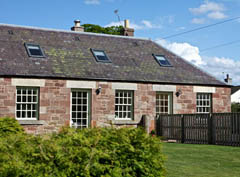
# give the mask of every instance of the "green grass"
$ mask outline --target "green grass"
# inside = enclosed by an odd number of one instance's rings
[[[167,160],[165,164],[167,168],[167,177],[240,177],[240,147],[219,146],[213,145],[199,145],[185,144],[167,143],[163,143],[163,151],[166,157],[167,155]]]

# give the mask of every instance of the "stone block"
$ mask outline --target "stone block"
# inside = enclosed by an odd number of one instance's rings
[[[74,81],[68,80],[66,84],[66,87],[69,88],[74,88],[89,89],[96,89],[96,82],[94,81]]]
[[[116,82],[112,83],[112,89],[117,90],[137,90],[137,84],[133,83],[114,83]]]
[[[152,88],[153,91],[157,91],[168,92],[176,92],[176,86],[174,85],[153,85]]]
[[[45,85],[45,79],[23,79],[13,78],[12,81],[12,85],[15,86],[25,86],[40,87],[44,87]]]
[[[215,93],[216,91],[216,87],[209,87],[197,86],[193,86],[193,92],[198,93]]]

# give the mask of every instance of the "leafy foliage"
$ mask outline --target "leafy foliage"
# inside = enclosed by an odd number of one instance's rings
[[[122,35],[123,33],[123,27],[121,26],[116,26],[106,27],[102,27],[98,25],[90,24],[83,24],[82,26],[84,27],[84,31],[86,32],[101,33],[107,34],[118,35]]]
[[[165,169],[163,165],[164,160],[162,153],[161,144],[159,139],[148,135],[141,129],[124,128],[120,129],[104,128],[106,129],[101,128],[78,130],[67,128],[63,128],[60,133],[51,135],[39,136],[21,134],[17,135],[11,135],[6,138],[0,138],[0,177],[11,176],[57,176],[61,177],[68,176],[76,176],[89,177],[94,176],[119,177],[123,176],[130,177],[141,176],[152,177],[165,175]]]
[[[11,134],[21,133],[25,132],[24,131],[21,125],[19,125],[16,119],[7,117],[3,117],[5,118],[0,118],[0,137],[5,136],[7,136]]]
[[[231,107],[232,112],[240,112],[240,103],[233,103],[232,102]]]

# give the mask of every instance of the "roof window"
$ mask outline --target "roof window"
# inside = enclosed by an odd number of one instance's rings
[[[29,56],[31,57],[44,58],[45,56],[40,46],[35,44],[29,44],[25,43],[25,47]]]
[[[111,63],[111,60],[107,57],[106,53],[102,50],[98,50],[92,49],[91,50],[97,62],[110,63]]]
[[[156,60],[160,65],[161,66],[167,67],[172,66],[165,56],[163,55],[154,55],[153,53],[153,55]]]

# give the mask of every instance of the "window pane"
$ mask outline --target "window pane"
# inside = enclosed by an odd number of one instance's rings
[[[32,117],[35,118],[36,118],[36,112],[34,110],[32,113]]]
[[[26,96],[23,96],[22,98],[22,102],[26,102],[27,100],[26,101]]]
[[[72,106],[72,111],[76,111],[76,106]]]
[[[33,102],[37,102],[37,96],[33,96]]]
[[[27,109],[30,110],[31,110],[31,104],[27,104]]]
[[[17,110],[21,110],[21,104],[17,104]]]
[[[18,111],[17,112],[16,116],[17,114],[17,118],[20,118],[20,113],[22,112]]]

